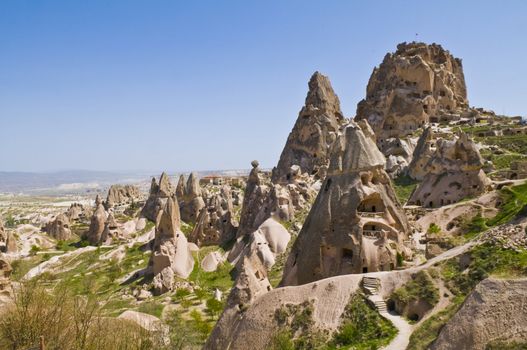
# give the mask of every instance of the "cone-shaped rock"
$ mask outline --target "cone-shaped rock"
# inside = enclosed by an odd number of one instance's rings
[[[368,133],[368,127],[365,123],[366,135],[358,124],[352,123],[346,127],[343,133],[332,147],[330,164],[327,176],[288,258],[284,272],[282,285],[293,285],[302,284],[332,276],[344,274],[388,270],[395,268],[397,253],[406,254],[407,250],[402,244],[408,233],[408,223],[396,198],[389,178],[384,169],[385,159]]]
[[[340,102],[332,87],[329,78],[315,71],[309,82],[309,90],[305,101],[305,105],[301,110],[280,157],[277,167],[273,171],[272,181],[277,182],[286,181],[292,165],[298,165],[303,173],[316,174],[321,167],[327,166],[329,160],[328,151],[331,145],[335,140],[341,125],[346,123],[340,108]]]
[[[91,219],[90,226],[86,236],[87,239],[90,244],[95,245],[100,244],[104,230],[107,217],[107,214],[102,204],[99,204]]]
[[[152,180],[149,196],[141,212],[141,215],[150,220],[156,222],[159,213],[165,205],[168,198],[172,196],[175,192],[175,189],[171,183],[169,178],[167,174],[163,172],[159,180],[159,185],[153,177]]]
[[[192,271],[194,265],[194,261],[185,236],[179,229],[180,223],[179,208],[178,210],[177,199],[169,197],[166,202],[164,209],[159,213],[159,219],[156,224],[156,230],[153,250],[149,265],[150,270],[154,277],[153,281],[154,293],[159,294],[172,290],[176,276],[182,278],[187,278]]]
[[[185,194],[185,178],[183,174],[181,174],[178,181],[176,188],[176,194],[177,198],[183,198]]]
[[[181,219],[187,223],[195,223],[202,208],[206,206],[202,196],[202,192],[199,183],[199,181],[195,173],[191,173],[187,179],[187,183],[185,187],[185,192],[183,198],[179,198],[180,202]]]

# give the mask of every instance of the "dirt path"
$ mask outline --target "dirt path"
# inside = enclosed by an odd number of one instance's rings
[[[37,266],[28,271],[22,280],[28,280],[33,278],[51,269],[62,262],[62,260],[68,258],[72,258],[86,252],[92,251],[98,248],[94,246],[86,246],[88,247],[80,248],[75,250],[61,255],[57,255],[52,257],[48,260],[41,263]]]
[[[409,339],[413,331],[413,326],[408,323],[403,317],[392,312],[381,312],[380,314],[385,318],[391,321],[394,326],[398,329],[398,333],[396,337],[392,341],[390,344],[382,348],[384,350],[399,350],[406,349],[409,343]]]

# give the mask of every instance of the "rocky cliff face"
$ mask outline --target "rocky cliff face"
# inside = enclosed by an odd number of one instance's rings
[[[437,339],[429,349],[434,350],[482,350],[486,349],[487,344],[493,341],[500,341],[506,343],[515,341],[524,342],[527,338],[527,279],[511,280],[486,279],[480,283],[468,297],[461,308],[442,329]]]
[[[296,165],[300,167],[300,171],[313,175],[318,173],[320,169],[327,166],[329,159],[328,151],[335,140],[340,127],[347,122],[340,109],[340,102],[331,85],[329,78],[315,71],[309,82],[309,90],[305,101],[305,105],[301,110],[297,120],[288,138],[277,166],[273,171],[273,182],[285,181],[290,174],[291,166]]]
[[[328,174],[294,245],[285,266],[282,285],[293,285],[302,284],[332,276],[343,274],[390,270],[396,266],[396,255],[407,253],[403,243],[408,233],[408,222],[396,198],[389,178],[384,170],[385,158],[375,145],[371,130],[365,121],[360,125],[353,123],[347,126],[343,134],[334,144]]]
[[[387,54],[380,66],[375,68],[371,76],[367,87],[366,98],[358,104],[356,120],[366,119],[375,131],[377,144],[379,148],[388,158],[391,163],[399,163],[399,167],[393,167],[398,171],[406,166],[411,160],[413,148],[408,138],[417,129],[424,126],[428,123],[459,118],[460,114],[466,112],[468,108],[467,94],[461,60],[454,57],[439,45],[413,42],[398,44],[396,52]]]
[[[413,193],[408,203],[433,208],[457,202],[466,197],[479,195],[488,190],[491,184],[482,169],[484,162],[475,143],[464,133],[460,131],[454,140],[437,139],[434,146],[431,146],[432,142],[428,140],[432,135],[428,132],[424,132],[419,142],[423,147],[422,152],[416,153],[413,162],[414,166],[410,167],[410,174],[417,178],[422,178],[423,180]]]

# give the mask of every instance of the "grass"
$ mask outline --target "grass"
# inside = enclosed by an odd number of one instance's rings
[[[426,271],[420,271],[414,275],[412,280],[407,283],[402,287],[394,291],[391,296],[392,299],[402,305],[406,305],[414,301],[423,300],[427,302],[432,308],[439,300],[439,291],[429,275]]]
[[[145,301],[139,305],[138,310],[140,312],[148,314],[161,318],[164,307],[165,306],[155,301]]]
[[[229,262],[225,262],[219,265],[216,271],[210,272],[203,271],[200,266],[201,260],[209,252],[217,250],[222,248],[216,246],[208,246],[200,249],[199,253],[194,255],[195,261],[194,268],[188,279],[189,281],[193,282],[201,288],[211,292],[216,288],[224,292],[230,291],[234,283],[234,280],[231,274],[233,267]]]
[[[413,179],[407,175],[401,175],[393,180],[393,184],[396,195],[400,203],[404,205],[408,200],[419,182]]]
[[[510,152],[521,154],[527,154],[527,135],[512,135],[508,136],[493,136],[481,138],[477,137],[475,139],[484,143],[488,145],[495,145]]]
[[[441,311],[433,315],[418,326],[416,330],[412,333],[407,350],[423,350],[428,349],[429,346],[437,337],[442,328],[458,310],[465,298],[461,296],[455,298],[450,305]]]
[[[391,322],[383,318],[379,314],[365,299],[361,294],[355,294],[351,297],[342,317],[342,323],[332,340],[331,345],[337,347],[347,347],[358,350],[376,349],[388,345],[395,337],[398,331]]]
[[[274,350],[303,349],[345,349],[364,350],[377,349],[390,343],[397,334],[397,329],[387,320],[380,316],[378,312],[371,306],[361,294],[353,294],[341,317],[341,324],[338,330],[332,335],[316,328],[312,316],[314,311],[312,302],[305,302],[297,305],[289,304],[283,306],[275,311],[275,319],[280,329],[271,340],[269,348]]]

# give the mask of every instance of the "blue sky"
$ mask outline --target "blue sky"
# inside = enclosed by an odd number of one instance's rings
[[[263,166],[272,167],[276,162],[305,98],[308,79],[316,69],[329,76],[347,117],[354,117],[357,103],[364,97],[367,82],[372,70],[399,42],[416,40],[439,43],[463,60],[470,104],[512,115],[527,115],[527,1],[247,1],[150,1],[2,0],[0,7],[0,170],[47,171],[69,169],[114,170],[194,170],[248,168],[251,159],[258,159]]]

